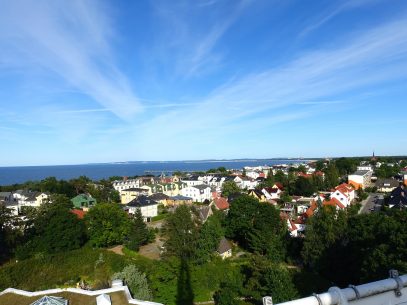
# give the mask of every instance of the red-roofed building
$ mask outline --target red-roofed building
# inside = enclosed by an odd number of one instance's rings
[[[275,200],[280,199],[281,194],[282,192],[279,188],[267,187],[262,189],[262,192],[268,200]]]
[[[213,202],[215,206],[218,210],[228,210],[229,208],[229,204],[226,198],[222,197],[218,197],[213,199]]]
[[[79,209],[72,209],[71,212],[72,213],[76,215],[78,219],[83,219],[87,212]]]
[[[349,206],[351,203],[355,198],[355,191],[352,185],[344,183],[334,188],[336,189],[332,191],[330,195],[331,198],[335,198],[341,202],[345,207]]]

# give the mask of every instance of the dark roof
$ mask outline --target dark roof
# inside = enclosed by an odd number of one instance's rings
[[[199,209],[199,216],[202,221],[206,221],[209,216],[210,216],[211,208],[208,206],[204,206]]]
[[[230,242],[224,237],[223,237],[220,242],[218,247],[217,252],[221,254],[226,252],[231,249],[232,249],[232,246]]]
[[[184,201],[188,200],[192,200],[192,198],[190,197],[188,197],[180,195],[178,195],[170,197],[171,200],[184,200]]]
[[[128,203],[127,206],[132,207],[141,207],[155,205],[159,204],[155,201],[146,196],[142,195],[139,196]]]
[[[123,193],[123,191],[127,191],[142,192],[147,192],[147,190],[142,188],[130,188],[122,190]]]
[[[356,175],[363,176],[369,172],[372,172],[368,170],[358,170],[352,174],[350,175]]]
[[[170,198],[170,197],[162,193],[154,193],[156,194],[152,194],[152,195],[148,197],[151,199],[157,201],[161,200],[165,200],[169,198]]]
[[[382,187],[398,187],[400,183],[397,180],[393,179],[378,179],[375,184],[375,186],[379,188]]]
[[[210,186],[205,184],[201,184],[199,185],[191,186],[194,187],[200,190],[203,190],[207,188],[210,188]]]
[[[389,201],[389,205],[393,205],[393,208],[406,208],[407,206],[407,196],[406,191],[403,186],[399,186],[391,192],[390,198]]]

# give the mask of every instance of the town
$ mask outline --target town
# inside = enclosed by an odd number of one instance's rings
[[[404,188],[407,184],[407,158],[377,157],[351,158],[321,159],[301,163],[227,169],[223,167],[195,173],[174,172],[170,175],[163,173],[158,176],[113,177],[99,181],[93,181],[84,176],[66,181],[50,177],[40,181],[32,181],[19,185],[1,186],[1,244],[0,289],[13,288],[36,290],[43,288],[68,287],[94,292],[99,289],[116,289],[112,295],[101,293],[100,304],[113,300],[120,289],[128,286],[131,293],[128,302],[154,301],[164,304],[190,304],[204,301],[225,304],[238,297],[249,304],[256,303],[268,290],[273,292],[273,300],[280,302],[327,288],[331,282],[341,285],[379,279],[388,268],[388,258],[393,257],[401,270],[406,267],[404,257],[407,245],[385,240],[399,227],[405,244],[404,221],[406,216],[407,198]],[[52,258],[72,250],[72,255],[87,256],[88,265],[46,280],[19,270],[20,278],[13,275],[25,264],[35,264],[49,256],[48,268],[52,268]],[[364,264],[372,263],[364,252],[379,247],[371,238],[359,241],[353,230],[373,230],[370,234],[381,236],[386,260],[375,259],[375,268],[363,270]],[[358,271],[348,274],[342,263],[333,266],[326,260],[329,255],[333,261],[340,259],[342,251],[357,251],[345,260],[355,260],[356,253],[360,254]],[[203,268],[207,277],[212,268],[218,268],[226,274],[215,276],[213,283],[203,283],[197,272]],[[180,296],[171,288],[183,277],[186,292]],[[374,223],[393,221],[392,231],[388,232]],[[239,273],[240,281],[233,286],[224,279]],[[162,278],[162,267],[175,274],[169,278]],[[340,245],[343,237],[350,241],[351,249]],[[266,282],[258,275],[270,272],[270,282]],[[135,283],[130,274],[141,274]],[[127,304],[126,301],[114,301],[108,304]],[[116,268],[119,256],[123,270]],[[196,278],[184,279],[189,272]],[[0,298],[7,298],[11,293],[4,293]],[[278,285],[284,285],[284,290],[277,290]],[[186,293],[194,285],[194,293]],[[179,263],[170,263],[176,258]]]

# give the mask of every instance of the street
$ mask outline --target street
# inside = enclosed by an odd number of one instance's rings
[[[383,203],[383,198],[382,200],[383,195],[379,193],[371,193],[366,200],[362,201],[361,204],[362,206],[360,210],[359,209],[359,214],[362,213],[369,213],[373,211],[380,211],[381,207]]]

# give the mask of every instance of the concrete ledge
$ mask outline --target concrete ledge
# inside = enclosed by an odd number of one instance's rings
[[[68,292],[86,295],[89,296],[97,296],[104,293],[107,294],[117,292],[124,292],[129,304],[142,305],[162,305],[164,304],[154,302],[139,300],[137,299],[133,299],[127,286],[122,286],[120,287],[116,287],[99,290],[89,291],[91,290],[85,290],[77,288],[59,288],[40,291],[33,292],[12,288],[8,288],[1,292],[0,291],[0,296],[7,293],[12,293],[28,297],[31,297],[44,295],[53,294],[64,292]]]

